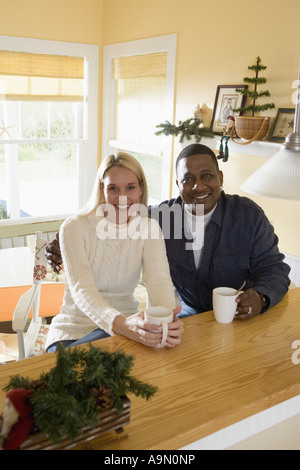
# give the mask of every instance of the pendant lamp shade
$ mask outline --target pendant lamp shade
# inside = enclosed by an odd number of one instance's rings
[[[277,198],[293,200],[300,200],[300,136],[299,132],[300,94],[299,92],[300,74],[299,74],[297,98],[294,125],[294,132],[288,135],[285,140],[279,151],[257,170],[241,185],[241,189],[246,192],[258,195]]]
[[[300,151],[288,150],[283,147],[279,152],[272,157],[246,180],[240,187],[243,191],[257,195],[265,196],[284,199],[296,200],[300,200]]]

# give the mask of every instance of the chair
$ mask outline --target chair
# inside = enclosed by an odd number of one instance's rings
[[[18,341],[18,359],[24,359],[34,355],[34,349],[37,338],[41,330],[43,319],[40,315],[40,301],[42,284],[48,283],[53,284],[65,282],[65,276],[63,272],[58,275],[52,271],[48,263],[45,254],[45,247],[48,242],[42,236],[42,232],[36,232],[36,241],[34,254],[33,275],[33,286],[21,296],[14,311],[12,323],[12,329],[17,333]],[[28,327],[28,319],[32,311],[32,318]],[[59,291],[61,296],[62,289]],[[27,329],[25,334],[26,327]]]
[[[43,318],[40,311],[42,301],[41,297],[45,294],[44,288],[46,283],[48,289],[51,285],[56,289],[54,293],[50,292],[51,298],[47,298],[51,302],[54,296],[58,297],[62,302],[65,280],[65,275],[63,271],[59,274],[54,273],[51,269],[47,261],[45,254],[45,247],[48,241],[42,238],[42,232],[36,232],[36,243],[34,253],[33,278],[33,283],[31,288],[21,295],[13,314],[12,327],[13,331],[17,333],[18,343],[18,360],[27,358],[44,352],[43,345],[46,339],[48,326],[43,324]],[[135,296],[140,302],[140,310],[146,309],[147,296],[147,292],[142,278],[135,291]],[[27,331],[28,319],[32,311],[32,318]],[[36,341],[39,336],[41,338],[39,342]],[[53,312],[55,315],[57,311]]]

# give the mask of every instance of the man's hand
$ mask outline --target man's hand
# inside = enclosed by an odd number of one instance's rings
[[[62,259],[59,242],[59,233],[57,233],[55,239],[51,242],[46,245],[45,252],[46,257],[52,269],[55,273],[59,274],[62,268]]]
[[[250,318],[260,313],[263,307],[263,303],[260,294],[252,288],[243,291],[245,292],[239,296],[236,300],[237,304],[237,312],[238,312],[235,316],[236,319],[245,319]]]

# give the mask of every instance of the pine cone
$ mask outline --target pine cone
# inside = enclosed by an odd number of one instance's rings
[[[45,390],[47,388],[47,384],[46,381],[39,379],[35,380],[33,380],[29,385],[29,389],[35,392],[42,390]]]
[[[102,409],[105,409],[110,408],[113,406],[113,402],[114,402],[112,394],[112,390],[110,389],[105,388],[101,383],[98,388],[98,389],[94,387],[91,391],[94,394],[96,399],[97,405],[100,405]]]

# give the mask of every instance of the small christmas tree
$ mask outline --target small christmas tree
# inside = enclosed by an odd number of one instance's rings
[[[266,103],[259,106],[256,102],[257,99],[263,97],[269,97],[270,95],[268,90],[257,92],[257,86],[266,83],[267,79],[264,77],[259,77],[259,72],[266,69],[266,66],[262,65],[260,56],[256,58],[256,64],[248,67],[248,69],[255,72],[255,77],[246,77],[243,79],[244,83],[254,84],[254,90],[244,89],[236,89],[236,91],[240,93],[244,96],[248,98],[252,99],[252,104],[247,106],[234,109],[235,112],[240,112],[249,111],[253,117],[255,113],[257,113],[276,107],[274,103]]]

